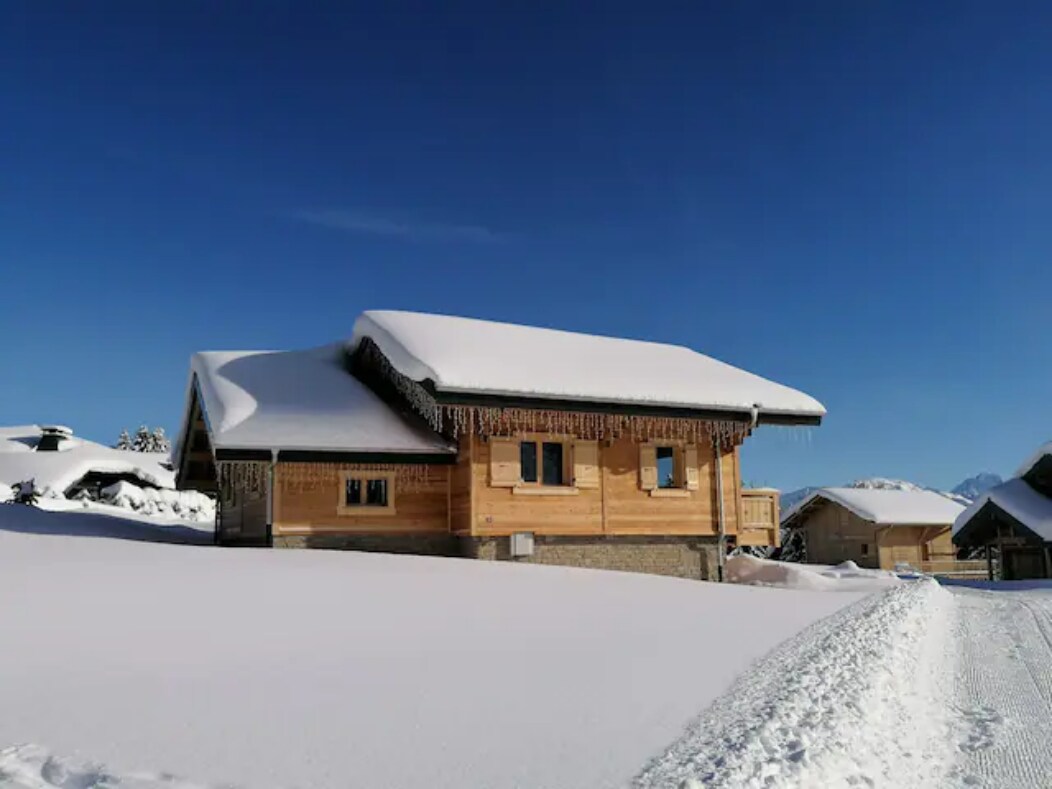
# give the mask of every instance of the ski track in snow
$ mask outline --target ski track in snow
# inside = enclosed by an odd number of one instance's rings
[[[952,714],[947,704],[953,685],[951,636],[956,598],[933,582],[916,582],[864,600],[807,629],[749,670],[723,699],[717,700],[665,754],[652,761],[636,779],[637,788],[698,787],[882,786],[897,787],[938,785],[953,761]]]
[[[961,669],[956,676],[956,708],[959,714],[958,761],[946,785],[1005,789],[1031,789],[1035,787],[1052,787],[1052,594],[956,590],[959,611],[954,639],[959,643]]]
[[[860,602],[807,629],[757,664],[722,698],[712,705],[666,753],[652,761],[636,779],[636,787],[834,787],[923,787],[1005,789],[1052,789],[1052,593],[944,589],[927,583],[896,589]]]

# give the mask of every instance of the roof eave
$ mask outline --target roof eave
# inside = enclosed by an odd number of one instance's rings
[[[579,412],[596,412],[644,416],[693,418],[715,421],[728,421],[751,423],[753,416],[751,409],[682,406],[632,402],[566,398],[559,398],[490,392],[440,389],[429,379],[420,383],[440,404],[449,405],[516,408],[542,410],[559,410]],[[757,424],[792,426],[820,426],[824,414],[810,412],[772,411],[759,408],[757,416]]]

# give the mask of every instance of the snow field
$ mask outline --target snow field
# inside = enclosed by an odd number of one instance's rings
[[[667,752],[653,760],[636,779],[636,787],[701,787],[877,786],[896,787],[939,785],[953,759],[950,704],[953,692],[955,597],[931,580],[902,584],[861,601],[812,626],[753,666],[724,697],[716,701]]]
[[[0,750],[0,786],[10,789],[204,789],[201,785],[188,783],[173,776],[163,774],[131,773],[116,775],[101,765],[62,759],[51,754],[44,748],[34,745],[21,745]]]
[[[16,505],[0,505],[0,749],[30,743],[46,748],[8,754],[8,771],[20,770],[28,786],[91,787],[90,780],[39,781],[46,759],[76,775],[107,774],[132,787],[131,776],[177,775],[201,785],[263,789],[323,787],[542,789],[622,787],[748,666],[803,628],[861,598],[863,593],[835,594],[698,582],[633,574],[464,560],[323,551],[273,551],[156,544],[103,536],[184,536],[186,532],[83,511],[53,512]]]

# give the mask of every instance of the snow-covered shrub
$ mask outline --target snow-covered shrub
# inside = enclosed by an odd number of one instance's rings
[[[215,516],[215,503],[209,496],[196,491],[181,491],[144,487],[125,481],[119,481],[100,490],[100,500],[107,504],[132,510],[145,515],[169,515],[195,521],[206,521],[213,520]]]
[[[12,489],[12,501],[19,504],[28,505],[34,505],[38,503],[41,493],[33,479],[17,482]]]

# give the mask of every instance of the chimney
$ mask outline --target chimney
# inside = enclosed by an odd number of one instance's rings
[[[59,447],[62,442],[70,439],[74,432],[68,427],[57,425],[41,426],[42,434],[36,448],[37,452],[46,451],[58,451]]]

